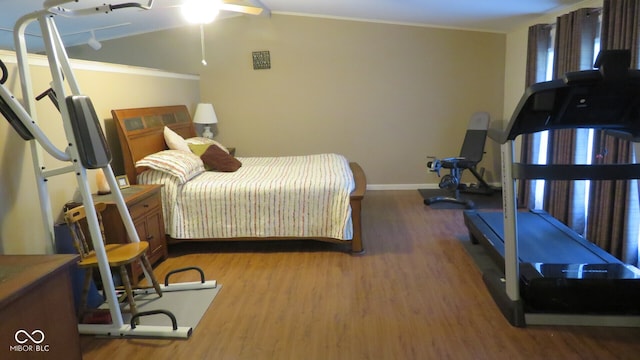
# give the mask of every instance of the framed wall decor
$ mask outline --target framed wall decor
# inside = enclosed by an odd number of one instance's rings
[[[116,176],[116,180],[120,189],[122,189],[130,187],[130,184],[126,175],[122,175],[120,176]]]
[[[252,54],[253,62],[253,66],[254,70],[265,69],[270,69],[271,67],[270,56],[270,52],[268,51],[253,51]]]

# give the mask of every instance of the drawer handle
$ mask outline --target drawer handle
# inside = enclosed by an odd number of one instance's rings
[[[143,204],[144,209],[145,208],[148,208],[149,206],[149,204],[145,204],[147,203]]]
[[[152,235],[147,235],[146,238],[146,240],[150,240],[154,238],[154,236]]]

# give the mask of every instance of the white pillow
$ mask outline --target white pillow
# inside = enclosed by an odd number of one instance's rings
[[[208,144],[212,144],[217,146],[229,154],[230,153],[228,149],[220,143],[215,140],[203,137],[194,137],[186,139],[187,144],[193,144],[197,145]]]
[[[190,152],[188,145],[185,139],[167,126],[165,126],[163,131],[165,142],[170,150],[180,150]]]
[[[135,167],[146,167],[167,173],[178,178],[181,184],[182,184],[199,174],[205,171],[203,161],[197,156],[191,152],[186,152],[178,150],[165,150],[157,153],[151,154],[136,162]]]

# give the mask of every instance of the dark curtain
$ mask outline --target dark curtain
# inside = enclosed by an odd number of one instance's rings
[[[626,263],[638,264],[637,206],[638,201],[637,194],[631,186],[638,183],[635,181],[618,180],[620,181],[593,181],[591,185],[587,230],[587,238]],[[640,6],[637,0],[605,0],[603,4],[602,17],[601,49],[630,49],[632,56],[631,66],[638,69],[638,39],[640,11]],[[632,161],[632,148],[629,141],[608,135],[603,131],[596,131],[594,151],[596,155],[595,161],[602,164],[621,163],[628,163]]]
[[[605,0],[603,4],[602,15],[601,49],[631,49],[631,64],[637,67],[638,63],[638,44],[639,16],[640,6],[637,0]]]
[[[583,8],[557,18],[554,57],[554,74],[557,79],[567,72],[593,68],[594,41],[598,28],[599,9]],[[585,230],[584,185],[584,181],[546,181],[544,208],[549,214],[566,224],[578,233],[583,234]],[[578,140],[579,131],[575,129],[562,129],[549,132],[548,164],[576,164]],[[576,196],[582,191],[582,196]]]
[[[545,80],[547,60],[550,37],[551,25],[545,24],[538,24],[529,27],[528,34],[527,62],[526,71],[525,88],[535,83]],[[533,181],[527,180],[522,180],[519,185],[518,200],[518,206],[521,207],[533,208],[534,200],[534,193],[532,189]],[[522,136],[521,157],[520,162],[525,163],[534,163],[536,134],[527,134]]]

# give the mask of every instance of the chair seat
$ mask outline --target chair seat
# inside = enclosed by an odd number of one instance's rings
[[[104,202],[94,204],[96,217],[106,256],[109,268],[119,268],[120,280],[125,291],[125,296],[121,298],[116,295],[116,299],[111,299],[110,307],[115,304],[126,300],[129,306],[129,310],[134,316],[138,313],[133,290],[126,265],[132,264],[134,261],[138,261],[145,271],[145,277],[150,280],[157,295],[162,297],[162,290],[153,273],[153,269],[146,256],[146,252],[149,246],[148,242],[144,241],[115,244],[104,244],[105,236],[101,212],[107,208]],[[81,205],[65,212],[65,220],[71,231],[75,247],[83,258],[77,263],[80,268],[86,269],[83,291],[77,316],[82,320],[87,304],[87,296],[93,275],[94,268],[99,268],[100,263],[94,250],[90,250],[91,237],[86,236],[81,221],[86,221],[87,215],[85,208]],[[112,294],[108,294],[105,287],[104,295],[105,299]]]
[[[105,247],[110,266],[118,266],[130,263],[142,254],[148,249],[148,242],[144,241],[121,244],[106,244]],[[81,267],[87,267],[96,266],[98,262],[95,252],[91,252],[88,256],[84,257],[77,265]]]
[[[441,162],[442,168],[450,169],[454,168],[458,168],[467,169],[476,166],[478,162],[477,161],[469,160],[463,157],[460,157],[456,158],[452,158],[442,159]]]

